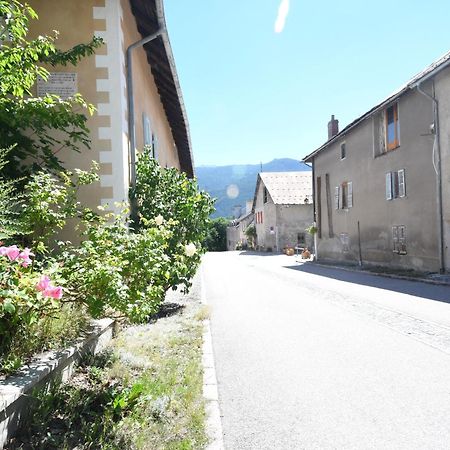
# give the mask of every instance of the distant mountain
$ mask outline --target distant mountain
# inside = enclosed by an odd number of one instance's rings
[[[261,164],[247,165],[209,166],[202,166],[196,167],[196,174],[200,188],[206,191],[213,197],[217,199],[215,204],[216,210],[212,217],[231,217],[233,214],[233,209],[236,205],[240,205],[245,208],[246,201],[253,199],[258,174],[261,170]],[[297,160],[285,158],[283,159],[275,159],[268,163],[262,165],[262,172],[304,171],[312,170],[307,165]]]

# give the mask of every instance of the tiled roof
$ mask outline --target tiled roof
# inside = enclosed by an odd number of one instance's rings
[[[272,199],[275,204],[288,204],[292,205],[299,204],[312,203],[312,173],[309,171],[302,171],[300,172],[263,172],[259,174],[259,176],[267,189]],[[304,200],[308,199],[306,203]]]

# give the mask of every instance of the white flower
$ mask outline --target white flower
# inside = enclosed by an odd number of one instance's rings
[[[157,226],[161,226],[164,221],[164,219],[162,215],[159,215],[155,217],[155,222]]]
[[[186,256],[190,257],[194,255],[195,254],[197,250],[195,245],[194,243],[190,243],[186,245],[185,246],[185,252]]]

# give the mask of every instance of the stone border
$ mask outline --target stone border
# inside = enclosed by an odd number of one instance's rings
[[[82,355],[91,352],[95,354],[103,350],[114,335],[115,321],[111,319],[100,319],[92,322],[92,329],[87,337],[79,340],[76,344],[64,350],[47,352],[21,368],[17,375],[10,376],[0,382],[0,450],[14,434],[20,426],[25,417],[34,390],[45,388],[52,380],[66,381],[72,376],[75,369],[75,365],[80,359]]]
[[[203,395],[207,402],[206,407],[206,431],[210,441],[206,450],[224,450],[223,432],[219,402],[218,390],[214,359],[214,355],[212,343],[212,338],[210,324],[210,319],[204,320],[204,327],[202,353],[202,361],[204,373],[203,378]],[[201,301],[204,306],[208,304],[205,292],[204,283],[203,270],[201,266]]]

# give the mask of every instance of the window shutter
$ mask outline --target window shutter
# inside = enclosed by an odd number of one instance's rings
[[[392,200],[393,196],[392,189],[392,175],[390,172],[386,174],[386,199],[388,200]]]
[[[406,170],[402,169],[398,171],[398,196],[401,197],[405,197],[406,195],[405,175],[405,171]]]
[[[353,206],[353,193],[352,182],[347,182],[347,207],[350,208]]]
[[[335,208],[337,211],[340,207],[340,186],[336,186],[335,189]]]

